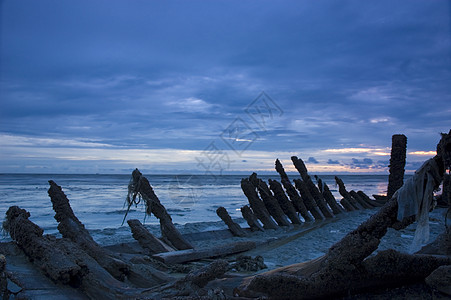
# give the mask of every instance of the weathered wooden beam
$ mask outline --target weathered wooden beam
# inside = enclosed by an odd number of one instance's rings
[[[221,206],[216,211],[217,214],[223,221],[228,227],[234,236],[243,237],[247,236],[247,233],[241,228],[239,224],[235,223],[230,216],[225,208]]]
[[[132,173],[132,182],[130,188],[133,193],[133,197],[136,197],[139,193],[146,202],[146,213],[149,215],[154,214],[159,219],[162,236],[170,242],[172,246],[180,250],[188,249],[192,249],[193,247],[180,233],[173,224],[171,217],[154,192],[149,182],[146,177],[142,176],[141,172],[136,168]]]
[[[325,218],[318,207],[313,197],[310,193],[305,182],[300,179],[294,179],[295,187],[298,189],[303,201],[303,202],[307,208],[316,220],[321,220],[325,219]]]
[[[301,175],[302,179],[306,184],[306,186],[309,192],[314,199],[321,211],[324,217],[329,218],[333,218],[334,214],[328,206],[323,196],[313,182],[308,174],[307,168],[302,160],[295,156],[292,156],[291,159],[295,167]]]
[[[228,261],[219,259],[203,267],[198,270],[193,271],[188,274],[182,279],[175,283],[176,287],[183,289],[185,284],[191,284],[197,287],[201,288],[207,285],[210,281],[220,277],[228,270]]]
[[[390,199],[393,195],[403,184],[405,169],[406,159],[407,137],[402,134],[396,134],[392,136],[392,144],[390,161],[389,170],[389,180],[387,192],[387,198]]]
[[[353,190],[352,190],[350,191],[349,192],[350,196],[358,203],[366,209],[370,209],[374,207],[364,201],[364,199],[362,199],[358,193]]]
[[[241,207],[241,212],[243,217],[246,221],[250,227],[251,231],[264,231],[263,227],[259,222],[257,218],[254,214],[249,206],[245,205],[246,206]]]
[[[348,212],[357,210],[347,199],[343,198],[340,201],[340,203]]]
[[[269,184],[272,191],[280,206],[285,214],[286,214],[293,224],[300,224],[302,223],[298,216],[294,207],[290,200],[288,199],[283,190],[282,185],[278,182],[274,180],[269,179]]]
[[[344,208],[339,205],[329,188],[327,184],[320,179],[322,178],[318,178],[318,184],[320,191],[321,191],[324,198],[332,210],[334,214],[338,214],[342,213],[346,211]]]
[[[264,204],[258,195],[255,186],[250,182],[248,178],[241,179],[241,187],[248,200],[254,214],[263,224],[264,229],[277,229],[278,227],[277,225],[271,217]]]
[[[139,220],[135,219],[131,219],[127,221],[131,229],[133,238],[138,241],[142,248],[148,251],[148,254],[154,254],[158,253],[172,251],[176,251],[174,249],[163,242],[150,233]]]
[[[137,297],[138,291],[117,280],[103,268],[94,259],[81,249],[79,245],[68,239],[57,239],[52,236],[43,236],[43,230],[38,226],[29,220],[30,214],[26,211],[16,206],[11,206],[6,213],[6,219],[3,225],[5,230],[9,232],[11,237],[30,259],[44,274],[57,283],[67,284],[81,290],[92,299],[119,299],[122,297],[128,297],[133,298]]]
[[[112,275],[119,280],[123,280],[125,276],[129,273],[129,268],[126,263],[119,259],[114,257],[112,253],[101,247],[95,242],[84,226],[75,215],[70,205],[67,197],[60,186],[53,181],[51,179],[49,182],[50,187],[48,191],[55,213],[54,217],[58,223],[58,229],[62,235],[77,244],[100,264],[104,268]]]
[[[275,168],[277,172],[278,172],[280,176],[282,181],[284,180],[288,180],[286,181],[290,182],[290,180],[283,167],[279,159],[276,159],[275,164]]]
[[[289,198],[296,210],[300,213],[303,218],[305,222],[309,222],[314,221],[308,210],[301,197],[298,193],[295,188],[291,183],[280,161],[276,158],[275,165],[275,169],[279,174],[281,178],[281,182],[283,186],[286,191]]]
[[[349,193],[346,189],[346,188],[343,182],[339,177],[335,176],[335,180],[337,184],[339,187],[339,192],[343,197],[345,199],[356,209],[364,209],[364,207],[355,200]]]
[[[402,254],[393,250],[382,252],[375,256],[367,259],[377,248],[381,239],[386,233],[389,228],[397,224],[398,229],[405,228],[416,219],[407,215],[400,223],[397,219],[398,211],[398,203],[396,197],[392,197],[387,203],[365,222],[349,233],[341,240],[328,249],[327,254],[313,262],[314,265],[298,264],[275,270],[245,279],[236,291],[239,296],[252,297],[258,295],[276,299],[298,299],[329,298],[346,295],[349,291],[357,292],[376,287],[392,286],[398,282],[403,284],[424,278],[439,266],[451,264],[451,258],[447,256],[443,257]],[[444,171],[442,156],[438,155],[427,161],[428,167],[434,174],[417,173],[413,176],[424,176],[413,181],[427,184],[429,191],[435,188],[440,184]],[[451,135],[446,147],[451,148]],[[409,190],[414,188],[404,186]]]
[[[208,258],[216,257],[238,253],[250,250],[256,247],[255,242],[236,242],[218,246],[216,246],[211,248],[182,250],[178,251],[161,253],[153,255],[153,257],[167,264],[183,263],[185,262],[198,260]]]
[[[362,191],[357,191],[357,193],[365,202],[374,207],[380,207],[384,205],[379,203],[378,202],[370,199],[368,195],[367,195]]]
[[[278,224],[280,226],[288,226],[291,225],[279,204],[273,195],[265,182],[258,178],[256,173],[254,173],[249,177],[249,181],[256,187],[265,206],[270,214]]]
[[[30,259],[50,278],[55,281],[65,284],[80,282],[84,275],[84,271],[80,265],[70,257],[61,251],[48,236],[43,236],[43,230],[38,226],[29,220],[30,213],[16,206],[11,206],[6,213],[6,218],[3,224],[3,228],[9,233],[11,237]]]

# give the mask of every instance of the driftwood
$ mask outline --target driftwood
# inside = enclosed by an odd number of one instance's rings
[[[114,299],[118,299],[135,296],[139,291],[135,289],[131,289],[126,285],[113,277],[92,258],[88,255],[76,244],[67,239],[57,239],[51,236],[43,236],[43,230],[38,226],[29,220],[30,214],[26,211],[16,206],[11,206],[6,213],[6,219],[3,225],[5,230],[9,232],[11,237],[40,270],[55,282],[66,284],[81,289],[91,298]]]
[[[210,258],[238,253],[250,250],[256,247],[256,244],[253,242],[236,242],[230,244],[222,245],[210,248],[202,249],[192,249],[161,253],[153,255],[154,258],[167,264],[183,263],[185,262],[198,260],[206,258]]]
[[[263,224],[264,229],[277,229],[278,227],[276,223],[272,219],[264,204],[257,194],[255,186],[247,178],[241,179],[241,187],[248,200],[254,214]]]
[[[333,214],[339,214],[345,212],[346,210],[338,204],[335,198],[329,188],[327,184],[320,179],[322,178],[318,178],[318,186],[324,198],[332,210]]]
[[[163,242],[150,233],[139,220],[135,219],[131,219],[127,221],[131,229],[133,238],[138,241],[142,248],[148,251],[148,254],[154,254],[163,252],[174,251],[174,249]]]
[[[357,202],[362,206],[367,209],[375,208],[373,206],[368,203],[362,198],[361,197],[358,193],[353,190],[349,191],[350,196]]]
[[[339,191],[340,195],[342,195],[345,200],[351,204],[354,209],[364,209],[364,207],[355,200],[349,193],[346,189],[346,188],[343,182],[339,177],[335,176],[335,180],[337,184],[339,187]]]
[[[270,214],[278,224],[280,226],[287,226],[291,225],[279,204],[277,200],[276,200],[265,182],[258,178],[256,173],[254,173],[249,177],[249,181],[256,187],[259,192],[260,196],[264,203],[266,208]]]
[[[53,280],[66,284],[80,282],[85,272],[85,270],[72,259],[63,253],[59,248],[55,247],[55,243],[48,237],[43,235],[43,230],[38,226],[29,220],[30,215],[27,211],[16,206],[11,206],[6,213],[6,219],[3,224],[4,229],[9,233],[12,239],[16,241],[18,245],[25,253],[29,257],[33,259],[35,264],[49,277]]]
[[[306,184],[303,180],[299,179],[294,179],[295,187],[298,189],[304,204],[316,220],[321,220],[325,219],[321,211],[318,207]]]
[[[227,270],[229,265],[227,261],[219,259],[200,269],[189,273],[183,279],[179,281],[175,284],[176,286],[182,284],[188,283],[193,284],[201,288],[208,284],[207,283],[216,278],[218,278],[224,274]]]
[[[247,236],[247,233],[241,228],[239,224],[235,223],[230,216],[225,208],[221,206],[216,211],[217,215],[222,219],[234,236],[243,237]]]
[[[392,136],[392,144],[390,160],[389,169],[389,179],[387,193],[387,199],[390,199],[394,194],[403,184],[405,169],[406,158],[407,138],[405,135],[400,134],[396,134]]]
[[[373,207],[380,207],[384,205],[376,201],[370,199],[368,195],[367,195],[362,191],[357,191],[357,194],[367,203]]]
[[[293,224],[301,224],[301,222],[292,203],[291,202],[287,197],[284,192],[281,184],[278,182],[274,180],[269,179],[269,184],[272,191],[279,204],[283,211]]]
[[[50,187],[48,191],[55,213],[54,217],[58,222],[58,229],[62,235],[77,244],[100,264],[104,268],[112,275],[122,281],[129,272],[129,268],[126,263],[117,258],[113,257],[113,254],[98,245],[75,215],[69,203],[68,199],[60,187],[53,181],[49,180]]]
[[[292,156],[291,159],[296,169],[297,169],[306,185],[311,195],[314,199],[321,211],[324,217],[329,218],[333,218],[334,214],[333,213],[328,206],[323,196],[313,182],[308,174],[307,168],[302,160],[295,156]]]
[[[310,222],[314,220],[310,214],[309,214],[308,210],[301,197],[298,193],[295,188],[291,183],[279,159],[276,159],[275,164],[275,169],[279,174],[281,178],[281,182],[286,191],[289,198],[295,208],[301,215],[303,217],[305,222]]]
[[[422,280],[441,265],[451,265],[451,260],[450,256],[418,255],[403,254],[392,250],[384,251],[373,257],[367,257],[376,250],[382,237],[386,234],[388,228],[398,223],[398,228],[407,226],[413,222],[414,218],[405,218],[402,223],[397,220],[398,208],[397,197],[392,197],[379,211],[330,248],[326,255],[309,263],[297,264],[247,278],[235,292],[241,296],[257,296],[266,295],[274,299],[297,299],[328,298],[346,295],[346,294],[370,290],[374,288],[395,286]],[[438,165],[439,178],[434,177],[432,183],[437,188],[445,171],[443,154],[438,151],[438,155],[427,163]],[[445,149],[450,152],[451,136],[443,135],[440,145]],[[448,157],[451,164],[451,153],[447,153]],[[446,147],[442,146],[445,139]]]
[[[246,206],[241,207],[241,212],[244,219],[245,219],[249,226],[252,232],[253,231],[264,231],[264,229],[252,211],[249,206],[245,205]]]
[[[175,227],[170,216],[167,212],[165,208],[160,202],[153,190],[148,180],[141,173],[137,168],[132,173],[132,179],[129,185],[129,193],[127,200],[130,206],[135,200],[137,196],[141,196],[145,200],[146,212],[149,215],[154,214],[159,219],[161,231],[163,238],[169,244],[180,250],[188,249],[192,249],[193,247],[187,240],[183,238],[179,231]]]

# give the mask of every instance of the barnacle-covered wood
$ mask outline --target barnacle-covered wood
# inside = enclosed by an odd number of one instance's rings
[[[100,298],[105,299],[118,299],[136,296],[138,291],[129,287],[123,283],[117,280],[97,263],[98,262],[81,249],[78,244],[74,243],[68,239],[57,239],[52,236],[43,236],[43,230],[38,226],[29,220],[30,215],[27,211],[16,206],[13,206],[8,209],[3,227],[9,232],[12,239],[16,241],[18,245],[36,266],[47,276],[54,281],[59,283],[66,284],[80,289],[92,299]]]
[[[383,251],[375,256],[368,258],[378,247],[381,239],[386,233],[389,228],[398,223],[398,228],[406,227],[413,222],[415,218],[405,218],[402,223],[397,221],[398,203],[395,195],[370,218],[348,234],[341,240],[332,246],[324,256],[311,262],[296,264],[246,278],[236,290],[237,295],[249,297],[268,296],[272,299],[297,299],[330,298],[383,287],[391,287],[408,283],[416,282],[425,278],[441,265],[451,265],[451,260],[450,256],[425,255],[417,254],[413,255],[402,253],[392,250]],[[441,155],[436,155],[431,163],[438,165],[441,178],[434,177],[434,184],[437,188],[442,179],[446,166]],[[447,147],[451,150],[451,137],[442,135],[441,144],[445,138],[448,142]]]
[[[309,222],[314,221],[314,218],[309,214],[308,210],[301,197],[298,193],[295,188],[291,183],[279,159],[276,159],[275,164],[275,169],[279,174],[281,178],[281,182],[283,186],[286,191],[288,196],[294,207],[301,215],[305,221],[305,222]]]
[[[146,202],[146,213],[149,215],[154,214],[159,219],[161,231],[163,238],[167,240],[171,245],[180,250],[188,249],[192,249],[193,247],[180,233],[173,224],[171,216],[169,214],[158,198],[146,177],[145,178],[137,168],[132,173],[132,181],[131,185],[132,187],[133,197],[140,195]]]
[[[295,167],[301,175],[303,181],[304,181],[309,192],[317,204],[322,213],[325,218],[333,218],[334,214],[328,206],[323,196],[313,182],[308,174],[307,168],[302,160],[295,156],[292,156],[291,159]]]
[[[75,215],[69,203],[68,199],[60,187],[53,181],[49,180],[50,187],[48,191],[55,213],[54,217],[58,223],[58,229],[62,235],[77,244],[93,258],[104,268],[117,279],[123,280],[125,276],[129,273],[129,268],[126,263],[117,258],[114,257],[112,253],[101,247],[95,242],[84,226]]]
[[[298,189],[304,204],[308,210],[313,216],[316,220],[321,220],[325,219],[321,211],[318,207],[316,202],[310,192],[305,182],[301,179],[294,179],[295,187]]]
[[[264,231],[264,229],[262,225],[259,222],[257,218],[254,214],[251,209],[248,205],[244,205],[246,206],[241,207],[241,212],[243,217],[246,221],[250,227],[251,231]]]
[[[257,189],[264,204],[270,214],[278,224],[280,226],[289,226],[290,222],[288,221],[287,217],[284,213],[278,202],[274,197],[272,193],[265,182],[259,178],[258,178],[256,173],[253,173],[249,178],[249,180]]]
[[[247,233],[242,229],[240,225],[234,222],[230,216],[225,208],[221,206],[216,211],[217,215],[222,219],[234,236],[243,237],[247,236]]]
[[[334,214],[339,214],[345,212],[346,210],[338,204],[335,198],[329,188],[327,184],[320,179],[322,178],[318,178],[318,185],[320,188],[321,186],[320,191]]]
[[[161,241],[149,232],[139,220],[135,219],[131,219],[127,221],[131,229],[133,238],[138,241],[142,248],[148,251],[148,254],[154,254],[164,252],[173,251],[175,250]]]
[[[343,182],[339,177],[335,176],[335,180],[337,184],[339,187],[339,191],[340,195],[342,195],[345,200],[351,204],[354,209],[364,209],[364,207],[355,200],[350,194],[347,190]]]
[[[390,160],[389,169],[389,180],[387,192],[387,198],[390,199],[393,195],[403,184],[405,169],[406,159],[407,137],[402,134],[396,134],[392,136],[392,144]]]
[[[292,203],[287,197],[284,192],[281,184],[278,182],[274,180],[269,179],[269,184],[272,191],[279,204],[283,211],[291,221],[294,224],[301,224],[301,222]]]
[[[258,195],[255,186],[250,182],[248,178],[241,179],[241,187],[248,200],[254,214],[262,223],[265,229],[277,229],[278,227],[276,223],[272,219],[264,204]]]

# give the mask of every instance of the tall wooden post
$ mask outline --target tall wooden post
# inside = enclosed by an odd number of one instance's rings
[[[389,180],[387,192],[387,199],[391,199],[393,195],[403,184],[404,175],[405,171],[406,155],[407,141],[407,137],[402,134],[396,134],[392,136],[392,145],[390,161],[389,170]]]

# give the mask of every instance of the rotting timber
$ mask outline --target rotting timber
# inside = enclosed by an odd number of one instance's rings
[[[445,256],[417,254],[411,255],[391,250],[382,251],[375,256],[368,258],[378,247],[380,240],[386,233],[389,227],[404,228],[413,222],[413,218],[407,218],[398,223],[398,194],[395,194],[378,212],[356,229],[347,234],[343,239],[331,247],[323,257],[310,262],[293,265],[246,278],[236,290],[239,295],[250,297],[266,295],[273,299],[306,299],[342,296],[351,293],[357,293],[379,287],[388,287],[410,283],[425,279],[435,270],[442,266],[449,266],[451,262],[450,252]],[[436,189],[443,179],[445,170],[450,168],[451,162],[451,131],[447,134],[442,134],[442,138],[437,147],[437,155],[422,166],[427,170],[427,178],[416,178],[421,184],[432,185]],[[429,170],[437,170],[438,176],[429,176]],[[425,176],[424,173],[417,173],[413,176]],[[423,195],[423,197],[432,197],[432,195]],[[447,235],[451,235],[448,230]]]
[[[159,253],[155,257],[168,264],[202,259],[203,267],[178,280],[158,270],[151,264],[148,256],[141,254],[123,257],[107,251],[96,243],[71,209],[69,201],[57,184],[51,181],[49,192],[63,239],[43,235],[43,230],[29,220],[30,213],[15,206],[9,209],[3,226],[23,251],[44,274],[59,284],[75,287],[91,299],[128,299],[132,298],[149,299],[178,298],[183,299],[223,299],[238,294],[242,297],[268,297],[272,299],[296,299],[329,298],[358,293],[376,288],[386,288],[425,280],[428,285],[447,294],[446,279],[450,271],[451,259],[451,230],[444,233],[434,242],[413,255],[387,250],[370,257],[389,227],[402,228],[413,222],[414,218],[409,217],[399,222],[397,216],[399,206],[396,194],[381,209],[379,202],[372,200],[362,192],[347,191],[341,180],[343,195],[365,208],[379,208],[378,212],[330,248],[325,255],[312,261],[288,266],[252,276],[226,274],[230,268],[226,260],[215,260],[205,267],[205,260],[253,248],[257,245],[251,242],[240,242],[200,249],[177,250],[174,243],[165,234],[163,228],[168,223],[184,241],[191,245],[186,237],[176,230],[169,215],[154,193],[147,179],[136,169],[130,184],[129,204],[140,195],[145,200],[147,213],[159,216],[163,239],[155,238],[138,220],[128,220],[133,236],[140,242],[145,254]],[[255,175],[242,180],[243,191],[251,204],[243,206],[241,210],[251,229],[241,228],[247,235],[258,234],[250,232],[269,229],[255,210],[265,213],[262,218],[272,221],[274,231],[293,230],[292,224],[297,225],[303,221],[308,223],[298,227],[308,227],[313,211],[308,211],[302,193],[310,193],[310,204],[322,215],[311,191],[304,179],[294,179],[302,188],[295,189],[282,167],[280,161],[276,159],[276,169],[281,178],[281,183],[274,180],[269,180],[269,186]],[[437,156],[426,163],[438,167],[440,176],[434,177],[433,185],[438,187],[446,169],[451,167],[451,131],[443,136],[437,148]],[[322,195],[324,202],[333,215],[344,213],[346,207],[341,207],[326,185],[317,178],[319,185],[314,187]],[[274,210],[274,203],[278,204],[277,214],[292,222],[288,226],[276,223],[270,210]],[[226,210],[219,209],[218,213],[225,223],[230,223],[229,230],[233,231],[233,222]],[[337,218],[321,219],[311,224],[330,222]],[[306,208],[304,212],[300,212],[301,204]],[[436,247],[442,250],[437,256]],[[339,209],[333,209],[334,202]],[[236,288],[232,293],[231,285]]]

